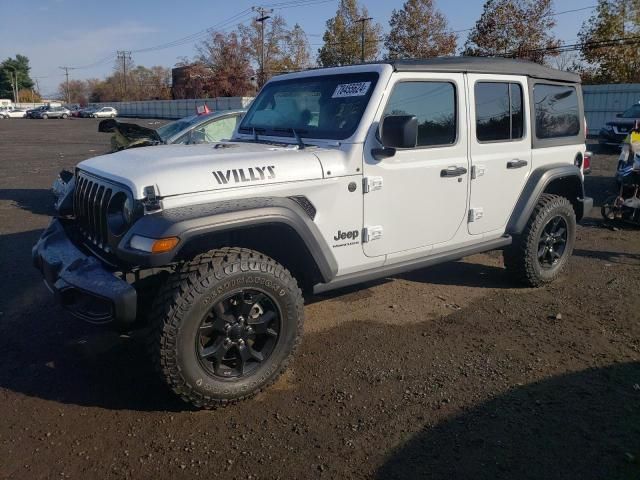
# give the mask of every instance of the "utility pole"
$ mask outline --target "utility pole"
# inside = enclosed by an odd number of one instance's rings
[[[6,67],[6,68],[10,69],[14,72],[13,73],[9,72],[9,77],[12,89],[14,103],[18,103],[17,72],[15,68],[10,66]]]
[[[127,60],[131,61],[131,51],[117,51],[117,59],[122,61],[123,80],[122,82],[123,86],[122,90],[123,92],[122,96],[122,100],[126,100],[127,90]]]
[[[266,9],[262,7],[252,7],[252,10],[258,12],[259,17],[254,20],[261,23],[260,36],[261,52],[260,73],[258,85],[260,88],[265,82],[265,54],[264,35],[264,31],[265,21],[272,17],[266,14],[274,12],[272,9]]]
[[[361,31],[361,63],[364,63],[365,59],[365,38],[366,22],[372,20],[372,17],[363,18],[365,17],[358,19],[357,18],[356,22],[360,22],[362,26]]]
[[[66,89],[67,105],[71,104],[70,99],[69,78],[69,70],[73,70],[73,68],[72,67],[64,66],[59,67],[59,68],[65,71],[66,81]]]

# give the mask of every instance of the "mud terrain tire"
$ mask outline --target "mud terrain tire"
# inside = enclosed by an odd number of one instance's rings
[[[199,408],[213,408],[246,399],[273,384],[285,369],[299,342],[304,319],[303,298],[296,281],[286,269],[274,260],[256,251],[238,248],[223,248],[202,254],[183,264],[167,279],[154,302],[153,333],[150,337],[152,358],[170,388],[185,401]],[[262,353],[256,349],[262,344]],[[220,347],[227,353],[220,354]],[[247,364],[252,368],[247,373]],[[266,324],[267,315],[270,328]]]
[[[572,253],[575,241],[576,223],[575,212],[569,200],[561,196],[549,194],[542,194],[522,234],[514,238],[513,244],[503,251],[505,267],[518,282],[530,287],[537,287],[555,280],[565,267]]]

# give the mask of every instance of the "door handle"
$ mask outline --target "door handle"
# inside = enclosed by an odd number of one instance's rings
[[[514,169],[521,168],[529,164],[526,160],[517,159],[513,159],[515,160],[508,161],[507,164],[507,168],[510,169]]]
[[[455,177],[463,175],[467,173],[467,169],[463,167],[451,166],[449,167],[441,170],[440,175],[442,177]]]

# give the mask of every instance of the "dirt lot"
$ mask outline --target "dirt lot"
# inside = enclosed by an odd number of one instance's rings
[[[536,290],[517,288],[505,276],[500,253],[487,254],[312,299],[306,308],[306,335],[290,371],[271,389],[252,400],[218,411],[191,411],[169,394],[153,375],[138,341],[115,338],[70,318],[54,302],[31,263],[30,249],[47,223],[51,201],[50,184],[59,170],[107,150],[109,136],[97,133],[97,120],[76,119],[65,121],[20,120],[0,121],[0,264],[3,268],[0,295],[0,479],[76,478],[235,478],[239,479],[312,478],[443,479],[633,479],[640,478],[640,229],[606,227],[595,214],[579,228],[575,254],[566,273],[553,285]],[[598,204],[605,197],[616,155],[597,155],[587,188]]]

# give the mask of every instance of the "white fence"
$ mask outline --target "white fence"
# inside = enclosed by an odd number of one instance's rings
[[[212,111],[246,109],[254,98],[252,97],[220,97],[211,99],[156,100],[150,101],[114,102],[105,102],[91,104],[95,106],[108,106],[116,108],[120,117],[157,118],[175,119],[197,114],[197,107],[205,105]]]
[[[607,84],[605,85],[583,85],[583,91],[585,110],[589,131],[589,135],[597,135],[600,129],[609,121],[615,118],[616,114],[624,111],[636,103],[640,102],[640,84]]]

